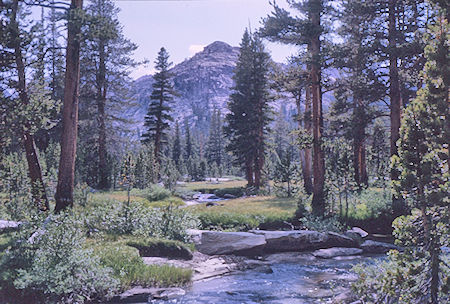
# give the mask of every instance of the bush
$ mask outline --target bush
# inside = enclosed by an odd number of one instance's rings
[[[70,214],[61,214],[59,215],[50,215],[45,221],[37,220],[24,225],[20,232],[15,235],[14,245],[3,255],[1,263],[2,275],[2,286],[8,286],[23,291],[28,294],[32,293],[41,298],[46,303],[80,303],[110,296],[117,290],[119,282],[112,277],[112,270],[101,265],[99,258],[92,254],[92,250],[82,248],[85,241],[82,222]]]
[[[140,256],[149,257],[162,257],[179,258],[189,260],[193,258],[192,252],[187,246],[182,243],[178,241],[159,239],[147,239],[143,240],[130,241],[126,244],[139,250]]]
[[[193,229],[198,228],[199,222],[196,217],[184,209],[180,209],[170,204],[163,208],[149,208],[144,204],[136,202],[131,202],[130,204],[117,202],[105,202],[96,204],[96,206],[88,209],[83,209],[82,211],[86,226],[90,235],[102,234],[129,234],[150,236],[160,238],[165,238],[182,241],[186,241],[189,239],[185,229]]]
[[[336,217],[322,218],[324,217],[317,217],[312,215],[308,215],[300,219],[301,222],[304,229],[315,231],[324,232],[330,231],[337,232],[342,232],[346,229],[345,228],[339,221]]]
[[[120,280],[122,289],[126,289],[133,285],[150,286],[177,286],[189,283],[192,275],[192,270],[166,265],[146,265],[140,256],[137,249],[124,245],[113,245],[97,248],[96,252],[100,258],[101,263],[105,266],[113,269],[115,277]]]
[[[162,186],[155,184],[153,184],[148,188],[141,190],[133,189],[131,192],[132,195],[140,196],[146,198],[149,202],[163,200],[168,198],[172,195],[171,194],[170,190],[167,189]]]
[[[225,194],[229,194],[234,196],[236,197],[240,197],[244,195],[244,189],[241,187],[236,187],[232,188],[224,188],[215,190],[214,193],[217,197],[224,197]]]
[[[202,212],[198,214],[201,225],[201,229],[214,230],[224,230],[243,231],[260,228],[261,229],[270,229],[267,227],[282,227],[284,222],[289,222],[291,219],[291,215],[279,214],[266,215],[262,214],[240,214],[229,212],[214,213]]]

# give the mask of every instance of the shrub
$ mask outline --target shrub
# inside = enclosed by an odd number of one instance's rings
[[[112,277],[112,270],[101,265],[99,259],[88,249],[83,249],[82,245],[85,241],[82,222],[70,214],[61,214],[59,215],[51,215],[44,221],[36,220],[27,224],[18,232],[13,246],[2,256],[1,269],[7,270],[2,273],[3,285],[10,283],[14,288],[41,296],[45,303],[83,303],[87,301],[110,296],[117,290],[119,282]]]
[[[169,198],[171,194],[170,190],[164,188],[164,187],[157,184],[153,184],[148,188],[141,190],[133,189],[131,192],[132,195],[140,196],[146,198],[149,202],[163,200]]]
[[[330,231],[337,232],[342,232],[346,229],[345,228],[339,221],[336,217],[322,218],[324,217],[317,217],[312,215],[308,215],[304,217],[300,219],[300,220],[304,229],[322,232]]]
[[[187,246],[182,243],[178,241],[159,239],[148,239],[144,240],[140,240],[130,241],[126,244],[139,250],[140,256],[153,257],[163,257],[180,258],[188,260],[192,259],[193,257],[191,250]]]
[[[202,212],[197,214],[201,223],[201,229],[218,230],[229,230],[238,231],[255,229],[259,228],[264,229],[268,227],[277,227],[282,226],[282,223],[291,220],[291,216],[284,214],[274,214],[270,215],[258,214],[241,214],[229,212],[214,213]]]
[[[82,211],[86,226],[90,235],[105,233],[110,234],[127,234],[142,235],[156,237],[160,237],[182,241],[188,241],[188,236],[185,229],[191,229],[198,228],[199,222],[197,218],[186,210],[177,208],[170,203],[163,208],[149,208],[144,204],[136,202],[131,202],[130,204],[117,202],[112,203],[108,202],[95,204],[96,206]]]
[[[124,245],[116,245],[97,248],[96,252],[100,258],[101,263],[105,266],[113,269],[115,277],[120,280],[122,289],[125,289],[133,285],[150,286],[166,286],[183,285],[189,283],[192,275],[192,270],[188,269],[180,268],[168,265],[146,265],[140,256],[137,249]]]
[[[224,197],[225,194],[230,194],[236,197],[240,197],[244,195],[244,189],[241,187],[235,187],[233,188],[226,188],[218,189],[213,192],[217,197]]]

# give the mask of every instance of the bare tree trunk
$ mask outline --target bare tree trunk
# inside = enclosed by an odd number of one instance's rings
[[[321,72],[319,60],[320,52],[320,43],[319,34],[318,34],[311,39],[310,49],[313,62],[311,64],[311,86],[313,114],[312,116],[313,136],[313,178],[314,176],[313,193],[312,207],[314,215],[323,216],[325,212],[325,206],[324,183],[325,173],[324,152],[322,148],[323,118],[322,113]],[[311,21],[313,26],[320,29],[320,11],[314,9],[311,14]]]
[[[66,65],[65,78],[64,99],[62,115],[63,128],[61,142],[61,150],[58,177],[58,181],[55,199],[56,203],[55,210],[56,213],[66,208],[73,206],[74,176],[75,166],[77,136],[78,120],[79,76],[80,78],[80,44],[81,24],[77,17],[77,15],[82,8],[83,0],[71,0],[71,6],[69,12],[68,32],[66,52]]]
[[[106,104],[106,77],[105,54],[105,50],[104,43],[101,41],[99,44],[99,70],[97,76],[97,99],[98,117],[97,117],[99,125],[98,144],[98,150],[99,156],[98,171],[98,188],[103,189],[108,188],[107,156],[106,143],[106,114],[105,110]]]
[[[33,136],[29,131],[31,125],[27,122],[22,128],[22,138],[25,149],[28,168],[28,175],[30,179],[33,203],[42,211],[49,211],[49,205],[45,190],[42,174]],[[27,91],[26,82],[25,67],[21,50],[21,39],[19,35],[19,27],[17,22],[18,0],[14,0],[12,8],[12,15],[11,19],[13,28],[13,35],[14,54],[18,75],[18,89],[21,102],[26,106],[29,102],[29,96]]]

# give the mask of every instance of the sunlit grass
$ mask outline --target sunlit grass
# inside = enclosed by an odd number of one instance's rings
[[[190,182],[179,185],[178,187],[183,188],[187,190],[193,191],[197,191],[205,189],[209,190],[213,190],[227,188],[232,188],[245,187],[247,183],[245,180],[233,180],[221,182],[218,182],[213,179],[211,180],[213,181]]]
[[[297,206],[295,198],[279,198],[272,196],[256,196],[252,197],[245,197],[219,202],[219,206],[214,206],[208,207],[204,204],[189,207],[189,209],[199,216],[202,223],[202,228],[206,229],[235,230],[245,230],[257,228],[264,224],[269,225],[272,223],[277,223],[290,220],[294,215]]]

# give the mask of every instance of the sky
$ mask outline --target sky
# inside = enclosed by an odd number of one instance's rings
[[[120,8],[119,19],[122,24],[125,37],[126,37],[139,46],[133,57],[137,60],[149,59],[149,64],[138,68],[132,72],[131,77],[136,78],[154,72],[153,65],[158,51],[163,46],[169,51],[171,61],[177,64],[199,52],[207,45],[215,41],[222,41],[234,46],[239,46],[245,28],[250,26],[253,30],[260,27],[262,18],[268,15],[272,10],[268,0],[115,0],[116,5]],[[296,47],[288,46],[267,42],[266,45],[274,60],[278,62],[284,62],[288,56],[296,52]],[[287,7],[286,0],[277,0],[277,4],[283,7]]]

